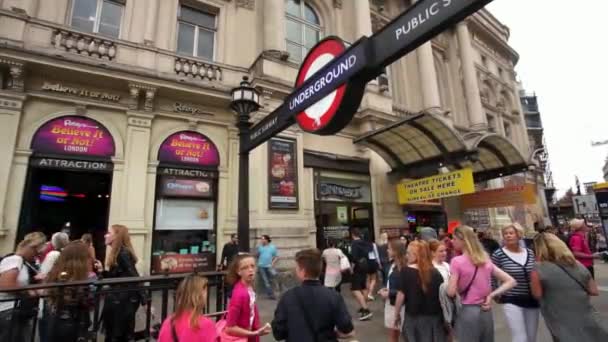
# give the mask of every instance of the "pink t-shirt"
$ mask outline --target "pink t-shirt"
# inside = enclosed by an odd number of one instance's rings
[[[586,234],[579,232],[575,232],[571,237],[569,243],[571,248],[573,252],[578,252],[582,253],[591,254],[591,249],[590,251],[589,245]],[[591,257],[586,258],[576,256],[576,260],[580,262],[583,266],[588,267],[593,266],[593,258]]]
[[[485,300],[485,298],[492,292],[491,281],[492,272],[494,266],[489,259],[486,263],[480,266],[471,286],[466,296],[461,296],[461,300],[462,304],[482,304]],[[468,255],[463,254],[452,259],[450,267],[452,276],[457,275],[458,277],[458,292],[459,294],[463,292],[471,281],[475,272],[475,266],[471,261]]]
[[[197,330],[193,330],[190,326],[190,313],[185,313],[175,320],[175,329],[180,342],[217,342],[219,341],[216,329],[215,324],[212,320],[203,316],[199,316],[199,327]],[[163,323],[159,335],[158,342],[174,342],[174,341],[171,329],[171,317],[168,317]]]

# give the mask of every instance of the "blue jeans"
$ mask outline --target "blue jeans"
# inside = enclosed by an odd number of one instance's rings
[[[273,289],[274,269],[271,268],[273,267],[261,267],[261,266],[258,268],[260,276],[262,280],[264,288],[265,291],[268,296],[273,297],[274,295]]]

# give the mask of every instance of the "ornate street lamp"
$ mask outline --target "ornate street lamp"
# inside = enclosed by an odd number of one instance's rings
[[[240,86],[231,90],[232,100],[230,106],[237,114],[236,126],[239,128],[239,138],[241,149],[239,153],[239,182],[238,205],[238,215],[237,232],[239,244],[239,251],[244,252],[249,252],[250,248],[249,205],[249,151],[244,152],[242,148],[249,138],[251,124],[250,119],[250,114],[260,109],[259,94],[257,90],[251,86],[247,76],[244,76]]]

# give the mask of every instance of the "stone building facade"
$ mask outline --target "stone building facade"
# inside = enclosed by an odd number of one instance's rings
[[[253,116],[255,122],[274,110],[291,91],[302,58],[318,40],[334,34],[349,43],[370,35],[408,8],[407,1],[332,0],[1,0],[0,5],[0,160],[0,250],[8,253],[22,235],[37,228],[49,233],[69,225],[74,235],[86,232],[94,234],[98,251],[103,252],[102,233],[111,223],[128,225],[143,273],[157,270],[161,261],[168,267],[174,260],[162,261],[164,255],[179,255],[179,259],[205,252],[208,256],[187,261],[211,266],[218,257],[216,251],[236,231],[238,182],[238,139],[234,113],[229,109],[230,91],[247,74],[263,96],[263,108]],[[345,227],[361,227],[373,238],[383,229],[405,227],[411,209],[398,204],[395,186],[403,177],[391,177],[391,164],[371,149],[352,141],[362,135],[424,112],[431,121],[468,141],[481,142],[488,138],[491,154],[503,147],[529,157],[530,149],[514,71],[519,55],[508,45],[509,29],[484,9],[392,64],[379,79],[368,84],[361,107],[348,127],[334,136],[316,136],[292,126],[279,136],[291,147],[292,187],[296,189],[297,205],[287,209],[270,206],[272,156],[266,143],[252,152],[250,164],[251,236],[272,235],[286,263],[297,249],[318,244],[327,234],[340,237]],[[450,219],[461,218],[457,199],[445,199],[441,207]],[[524,171],[506,168],[505,174]]]

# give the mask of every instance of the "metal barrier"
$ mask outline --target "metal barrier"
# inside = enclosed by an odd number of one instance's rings
[[[57,291],[56,300],[56,312],[61,312],[63,307],[67,307],[64,302],[67,293],[77,293],[80,297],[90,301],[92,309],[89,314],[92,322],[88,328],[86,341],[97,341],[102,334],[101,327],[102,321],[103,299],[109,294],[140,292],[143,296],[146,305],[139,307],[136,319],[135,341],[150,341],[153,337],[155,331],[168,315],[174,311],[174,292],[180,281],[192,273],[182,273],[142,277],[105,279],[96,281],[85,281],[37,284],[24,287],[0,290],[0,293],[7,294],[36,301],[44,300],[49,296],[48,292],[53,289]],[[197,274],[208,278],[208,293],[205,314],[211,317],[219,318],[223,315],[226,302],[225,272],[197,272]],[[32,319],[30,332],[26,341],[37,342],[39,322],[38,306],[35,310],[36,315]],[[11,319],[10,330],[14,328],[14,322],[23,322],[20,317],[15,317],[18,310],[14,310]],[[12,298],[8,299],[0,299],[0,303],[12,301],[16,307],[21,299]],[[154,311],[160,306],[160,316]]]

